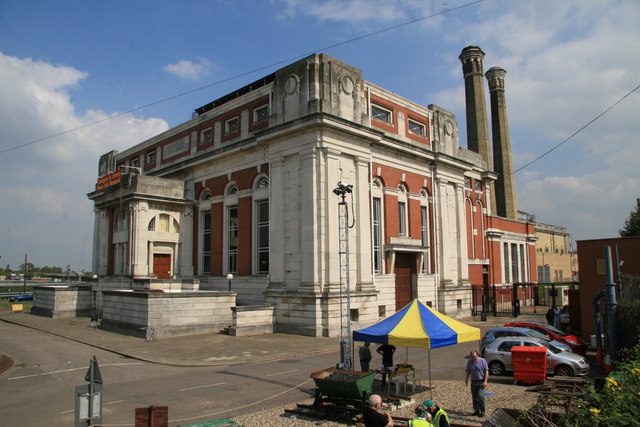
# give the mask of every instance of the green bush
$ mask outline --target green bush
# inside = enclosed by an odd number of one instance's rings
[[[617,321],[619,344],[620,348],[631,348],[639,343],[640,331],[640,299],[636,299],[634,300],[621,300],[618,306],[616,315]]]
[[[617,363],[615,372],[605,379],[605,383],[601,390],[596,391],[591,386],[588,398],[578,402],[577,408],[569,414],[564,424],[568,426],[637,426],[640,420],[640,343],[623,353],[625,358]]]

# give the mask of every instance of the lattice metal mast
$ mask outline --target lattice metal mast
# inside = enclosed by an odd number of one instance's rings
[[[351,349],[350,343],[351,339],[350,302],[349,257],[349,242],[348,229],[354,225],[349,226],[348,210],[348,206],[345,199],[347,193],[352,193],[352,185],[344,184],[338,181],[338,186],[332,191],[342,199],[338,204],[339,232],[339,251],[340,273],[340,316],[341,325],[340,352],[341,356],[340,363],[341,368],[349,370],[353,368]]]

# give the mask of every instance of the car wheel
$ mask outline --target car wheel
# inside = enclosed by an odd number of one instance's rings
[[[493,361],[489,364],[489,368],[492,375],[494,375],[498,376],[503,375],[505,371],[505,367],[504,366],[501,362],[497,361]]]
[[[572,368],[566,365],[561,365],[555,368],[555,375],[560,376],[566,376],[570,377],[574,375],[573,372]]]

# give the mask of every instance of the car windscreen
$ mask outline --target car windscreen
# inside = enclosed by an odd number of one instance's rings
[[[556,328],[550,325],[545,325],[545,328],[557,335],[560,336],[566,336],[569,335]]]
[[[554,354],[557,354],[562,352],[562,350],[552,344],[548,342],[547,341],[544,345],[548,350],[549,351]]]
[[[532,337],[543,339],[546,341],[550,341],[552,339],[547,336],[543,334],[538,331],[533,329],[529,329],[527,332],[528,335]]]

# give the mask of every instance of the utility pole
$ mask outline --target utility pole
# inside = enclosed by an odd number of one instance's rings
[[[25,254],[24,273],[24,281],[23,294],[27,293],[26,292],[27,280],[27,273],[28,269],[27,264],[27,254]]]

